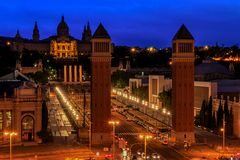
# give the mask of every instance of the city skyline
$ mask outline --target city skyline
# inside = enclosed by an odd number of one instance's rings
[[[192,2],[187,0],[182,1],[176,0],[169,2],[159,2],[152,0],[147,2],[141,1],[136,2],[132,1],[110,1],[106,0],[102,2],[95,1],[87,2],[72,1],[66,4],[64,1],[52,2],[43,1],[37,2],[28,1],[24,4],[20,2],[14,1],[14,6],[9,4],[9,2],[3,2],[0,4],[4,14],[0,15],[1,20],[0,25],[0,36],[14,36],[18,28],[21,35],[26,38],[31,38],[34,25],[34,20],[38,22],[40,34],[40,39],[46,38],[51,35],[56,34],[56,28],[63,14],[70,29],[70,34],[80,40],[84,25],[89,21],[93,31],[101,21],[112,36],[113,42],[117,45],[122,45],[146,47],[152,46],[159,47],[170,47],[172,38],[174,34],[183,22],[191,31],[196,41],[196,46],[203,45],[214,45],[217,43],[220,45],[230,46],[238,44],[238,31],[240,11],[236,9],[240,6],[240,3],[234,0],[230,2],[226,1],[213,1],[206,3],[208,1],[196,1]]]

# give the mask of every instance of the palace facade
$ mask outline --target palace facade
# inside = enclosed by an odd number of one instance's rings
[[[37,136],[37,132],[41,131],[42,127],[42,92],[41,87],[36,84],[30,80],[24,75],[16,70],[15,71],[4,76],[0,78],[0,144],[5,144],[9,143],[9,136],[5,136],[3,132],[14,132],[18,134],[13,137],[13,142],[16,143],[22,143],[22,144],[30,142],[30,143],[34,142],[36,143],[40,142],[40,138]]]
[[[40,39],[40,33],[37,22],[35,22],[35,23],[32,35],[32,39],[27,39],[21,36],[21,35],[18,29],[15,37],[8,37],[0,36],[0,44],[3,45],[7,45],[9,46],[14,50],[21,52],[25,49],[30,50],[34,50],[44,54],[49,54],[53,55],[56,59],[75,59],[80,55],[90,55],[91,51],[91,41],[92,35],[90,26],[89,21],[84,27],[82,34],[82,39],[80,40],[75,38],[71,36],[69,32],[69,28],[66,22],[65,21],[64,16],[62,16],[61,20],[57,27],[57,34],[55,35],[49,36],[48,38],[44,39]]]

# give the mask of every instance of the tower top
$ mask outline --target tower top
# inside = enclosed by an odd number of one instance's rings
[[[89,20],[87,24],[87,29],[90,30],[90,25]]]
[[[36,28],[37,30],[38,26],[37,21],[35,21],[34,28]]]
[[[177,32],[173,38],[173,40],[181,39],[190,40],[194,40],[193,36],[192,35],[183,23],[180,28]]]
[[[59,36],[69,36],[69,28],[67,24],[64,19],[64,16],[62,16],[61,21],[58,25],[57,30],[58,37]]]
[[[18,29],[17,30],[17,34],[16,32],[15,38],[21,38],[21,36]]]
[[[110,37],[108,33],[101,23],[100,23],[98,27],[93,35],[93,38],[105,38],[110,39]]]

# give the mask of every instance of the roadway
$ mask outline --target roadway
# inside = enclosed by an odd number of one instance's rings
[[[68,137],[71,133],[72,127],[61,106],[59,101],[58,100],[56,96],[52,96],[51,95],[50,100],[47,104],[48,112],[49,121],[49,125],[48,125],[51,131],[52,131],[52,135],[55,137]]]
[[[133,144],[140,143],[138,144],[133,146],[132,149],[132,153],[136,155],[137,151],[143,151],[143,140],[139,138],[139,134],[142,133],[148,133],[146,129],[132,121],[127,121],[126,117],[116,112],[112,112],[112,118],[120,121],[120,125],[116,127],[116,133],[123,133],[118,135],[123,138],[128,142],[129,146],[129,147]],[[149,143],[147,151],[147,155],[151,156],[152,153],[157,153],[161,155],[163,157],[168,160],[174,159],[175,160],[183,160],[188,159],[174,149],[168,146],[163,145],[157,140],[152,139]],[[72,86],[64,87],[60,86],[62,91],[71,103],[73,107],[77,110],[80,116],[79,117],[82,122],[82,118],[80,118],[83,114],[83,104],[82,97],[82,91],[81,87]],[[144,123],[148,124],[149,126],[153,126],[155,123],[158,127],[162,126],[159,121],[155,119],[145,115],[140,112],[134,112],[132,109],[131,114],[131,115],[135,114],[134,115],[139,118],[144,119]],[[87,105],[86,110],[90,109],[89,105]],[[87,99],[89,98],[88,96]]]
[[[118,125],[116,128],[116,134],[123,138],[128,142],[129,146],[129,147],[133,144],[137,144],[132,147],[132,155],[136,155],[137,153],[137,151],[143,151],[143,145],[144,147],[143,140],[139,138],[140,133],[144,134],[149,133],[144,128],[136,124],[135,122],[126,120],[125,116],[122,115],[116,112],[112,112],[112,114],[113,118],[120,121],[119,127]],[[183,155],[172,148],[168,146],[163,145],[157,140],[153,139],[149,141],[147,147],[147,155],[151,155],[153,153],[157,153],[161,155],[164,159],[171,160],[187,160],[188,158]]]

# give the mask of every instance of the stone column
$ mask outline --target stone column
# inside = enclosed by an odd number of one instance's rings
[[[6,110],[3,110],[2,115],[3,113],[3,130],[5,130],[6,126]]]
[[[17,107],[16,106],[17,110],[16,108],[15,111],[14,115],[15,121],[14,120],[15,124],[15,133],[16,131],[18,135],[15,137],[15,141],[17,142],[21,142],[21,137],[22,139],[21,134],[22,123],[21,125],[22,120],[21,117],[22,119],[21,114],[21,110]]]
[[[72,82],[72,67],[73,66],[69,65],[69,82]]]
[[[79,82],[82,83],[82,65],[79,65]]]
[[[67,67],[68,66],[64,65],[64,82],[67,82]]]
[[[74,82],[77,82],[77,65],[74,65]]]
[[[7,130],[6,129],[6,110],[4,110],[2,111],[3,117],[3,131]],[[5,136],[3,136],[3,141],[6,141],[7,137]]]
[[[36,101],[37,105],[35,109],[36,116],[35,114],[34,117],[35,115],[34,127],[35,125],[34,132],[34,141],[38,143],[38,141],[39,143],[41,139],[37,136],[37,132],[41,131],[42,125],[42,118],[41,114],[42,116],[42,111],[41,106],[42,108],[42,104],[41,102],[37,102]]]

